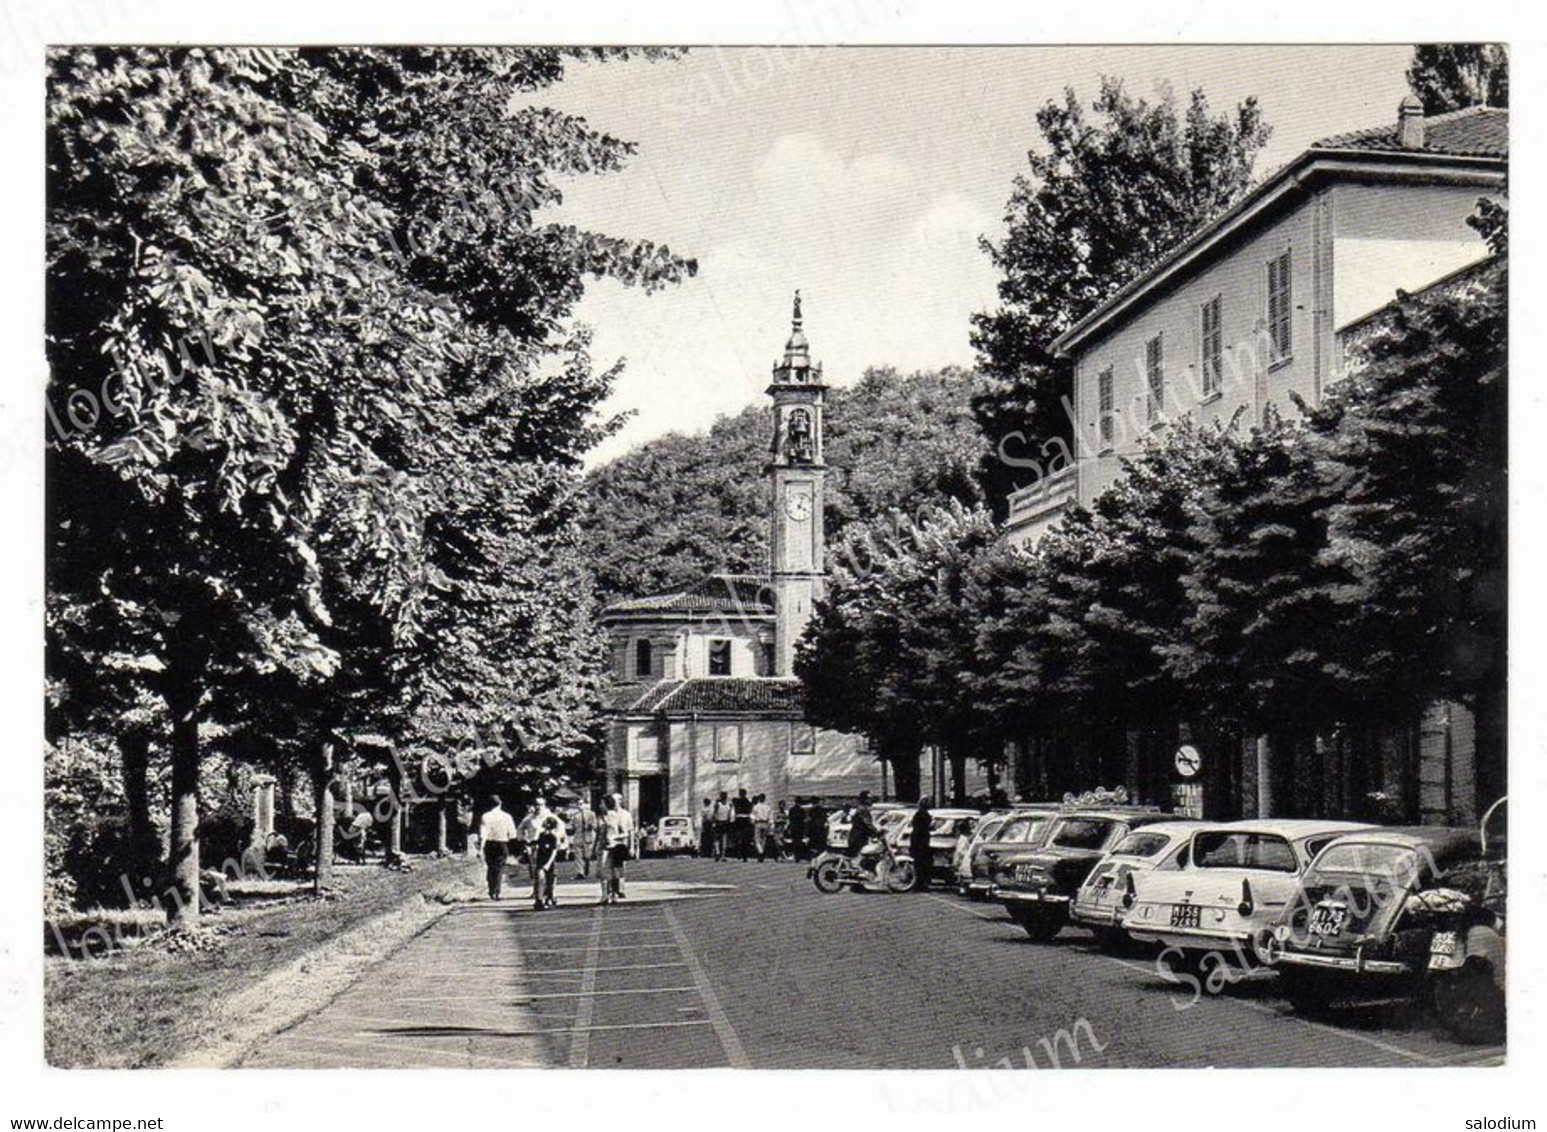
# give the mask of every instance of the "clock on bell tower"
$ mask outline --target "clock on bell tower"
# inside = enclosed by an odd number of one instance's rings
[[[772,381],[767,391],[774,401],[774,427],[768,471],[772,479],[771,571],[776,613],[773,676],[791,676],[795,644],[812,614],[813,602],[820,596],[825,569],[823,423],[825,391],[820,363],[812,365],[803,326],[800,294],[795,292],[792,328],[782,359],[774,364]]]

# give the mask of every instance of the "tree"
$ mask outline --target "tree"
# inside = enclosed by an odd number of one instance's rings
[[[1238,200],[1251,184],[1254,161],[1270,135],[1254,99],[1246,99],[1232,115],[1212,116],[1204,92],[1195,89],[1184,113],[1168,91],[1155,102],[1133,98],[1118,81],[1104,78],[1091,121],[1072,88],[1036,113],[1044,149],[1028,153],[1029,174],[1016,177],[1005,215],[1007,234],[998,244],[984,238],[980,244],[1001,273],[998,309],[973,315],[972,342],[980,357],[980,383],[972,405],[988,449],[979,473],[986,497],[997,513],[1018,483],[1016,467],[1032,461],[1046,469],[1061,445],[1066,454],[1074,436],[1063,403],[1071,388],[1066,364],[1052,355],[1052,342],[1120,288],[1155,264],[1173,247]]]
[[[981,741],[970,681],[963,678],[973,663],[977,632],[962,613],[969,572],[976,557],[998,537],[988,512],[952,503],[913,520],[899,513],[852,528],[826,589],[796,650],[795,671],[805,685],[808,718],[818,725],[868,734],[876,750],[891,764],[899,797],[918,797],[920,749],[926,744],[943,747],[954,761],[957,802],[961,801],[966,757],[994,757]]]
[[[1478,713],[1479,780],[1484,792],[1502,793],[1504,782],[1504,695],[1507,664],[1507,468],[1502,441],[1507,434],[1508,264],[1497,258],[1449,285],[1400,297],[1362,348],[1353,376],[1330,392],[1327,410],[1311,419],[1318,452],[1342,477],[1342,490],[1327,508],[1327,540],[1321,559],[1349,575],[1349,585],[1335,593],[1339,638],[1350,647],[1345,670],[1366,688],[1366,695],[1416,711],[1438,698],[1462,702]]]
[[[755,573],[766,570],[770,497],[765,468],[771,423],[769,408],[758,404],[720,421],[702,435],[673,434],[647,443],[590,473],[587,484],[586,542],[603,602],[689,584],[712,572]],[[916,512],[954,499],[969,505],[982,500],[973,473],[983,455],[982,441],[969,410],[972,376],[955,368],[904,376],[889,368],[872,368],[853,386],[831,390],[824,419],[827,477],[825,522],[830,546],[840,546],[845,529],[900,509]]]
[[[1406,74],[1408,85],[1421,101],[1426,115],[1433,115],[1480,105],[1503,108],[1509,105],[1508,48],[1501,44],[1424,44],[1416,47]]]
[[[554,175],[616,169],[630,149],[572,116],[511,102],[562,78],[565,53],[549,50],[308,49],[304,50],[68,49],[51,55],[49,84],[48,347],[52,370],[48,532],[51,658],[87,642],[102,652],[141,650],[170,718],[176,915],[197,911],[199,722],[221,698],[240,716],[241,687],[261,696],[271,677],[312,685],[338,678],[345,653],[363,670],[417,641],[438,654],[456,644],[437,612],[469,596],[473,582],[446,569],[447,558],[473,557],[444,518],[473,479],[503,480],[489,525],[513,524],[532,552],[567,538],[579,455],[597,435],[591,416],[613,375],[593,373],[568,315],[587,275],[658,287],[695,269],[666,249],[541,222],[537,210],[560,199]],[[533,673],[549,641],[528,637],[522,679],[552,681],[569,674]],[[357,607],[347,628],[336,622],[328,599]],[[504,619],[506,633],[537,625]],[[319,719],[318,746],[334,732]]]

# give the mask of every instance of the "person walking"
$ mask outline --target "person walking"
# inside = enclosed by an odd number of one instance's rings
[[[706,797],[699,815],[698,822],[699,858],[708,859],[714,855],[715,836],[714,831],[714,809],[712,800]]]
[[[798,797],[789,809],[786,820],[785,843],[788,850],[796,861],[806,860],[806,836],[807,810]]]
[[[503,876],[509,854],[509,843],[516,838],[517,832],[512,818],[502,807],[500,797],[491,795],[488,800],[489,807],[480,820],[478,835],[487,869],[487,886],[490,900],[501,899]]]
[[[805,818],[806,844],[809,855],[813,859],[828,849],[828,814],[820,799],[816,797],[807,809]]]
[[[633,833],[632,817],[619,803],[617,796],[609,794],[605,799],[600,828],[602,851],[600,872],[602,887],[602,904],[611,904],[625,897],[623,882],[625,866]]]
[[[766,795],[759,793],[753,799],[750,814],[752,825],[753,842],[759,864],[766,860],[772,828],[772,812],[766,801]]]
[[[540,911],[556,906],[554,883],[559,851],[559,829],[561,824],[557,816],[551,815],[544,820],[543,828],[536,841],[533,852],[536,868],[537,884],[534,896],[534,909]]]
[[[556,816],[548,809],[545,799],[540,796],[534,799],[518,828],[518,837],[525,850],[532,887],[532,897],[535,901],[540,897],[536,849],[537,842],[546,826],[548,818]],[[562,852],[567,846],[568,839],[561,826],[558,831],[558,851]]]
[[[576,866],[576,880],[589,879],[594,854],[598,825],[598,819],[594,810],[583,802],[577,806],[574,825],[575,831],[575,839],[574,854]]]
[[[734,811],[729,801],[727,792],[721,790],[713,808],[714,861],[722,861],[726,854],[728,841],[734,815]]]
[[[740,859],[744,863],[750,859],[753,837],[752,801],[748,797],[746,788],[739,788],[736,798],[732,800],[733,818],[732,840]]]
[[[927,892],[931,883],[933,868],[931,837],[934,820],[927,802],[921,799],[911,819],[909,843],[915,870],[913,892]]]

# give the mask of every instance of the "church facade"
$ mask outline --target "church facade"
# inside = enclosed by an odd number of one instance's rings
[[[668,814],[692,815],[720,791],[766,793],[771,803],[800,797],[847,798],[864,789],[883,792],[882,769],[860,736],[813,727],[805,721],[801,682],[793,676],[794,649],[821,594],[825,573],[823,428],[826,390],[820,364],[811,362],[797,291],[790,336],[767,391],[774,405],[768,476],[772,483],[769,572],[765,575],[712,574],[682,589],[617,602],[604,609],[601,620],[611,643],[612,688],[608,703],[607,786],[621,793],[643,823]]]

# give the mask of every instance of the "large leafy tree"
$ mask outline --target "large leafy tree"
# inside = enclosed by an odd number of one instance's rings
[[[899,796],[916,798],[919,787],[919,752],[925,744],[943,747],[954,764],[958,802],[964,785],[963,764],[968,756],[991,757],[996,753],[983,744],[969,673],[975,657],[976,631],[962,614],[970,573],[977,558],[998,536],[989,513],[954,502],[915,518],[899,513],[850,528],[845,549],[796,652],[795,671],[805,685],[808,718],[817,724],[866,734],[892,767]]]
[[[1340,492],[1327,506],[1327,541],[1320,560],[1349,576],[1349,585],[1333,592],[1344,676],[1375,702],[1421,706],[1436,699],[1458,700],[1476,710],[1479,723],[1479,782],[1485,792],[1501,793],[1504,786],[1504,705],[1507,635],[1507,260],[1497,258],[1448,287],[1399,298],[1361,348],[1354,374],[1332,391],[1325,410],[1311,419],[1316,451],[1339,478]]]
[[[590,420],[612,377],[594,372],[567,318],[588,274],[654,287],[693,270],[666,249],[542,221],[538,210],[560,198],[555,176],[617,169],[631,148],[573,117],[522,101],[563,76],[565,53],[545,50],[66,50],[50,58],[48,348],[52,367],[48,529],[51,671],[74,649],[137,655],[171,720],[174,867],[185,912],[196,908],[199,722],[217,705],[239,718],[244,698],[293,684],[356,689],[343,699],[403,726],[398,737],[441,742],[464,721],[423,705],[483,698],[492,712],[571,675],[584,699],[590,653],[578,621],[586,608],[534,579],[538,570],[573,557],[572,516],[579,455],[597,434]],[[504,645],[499,672],[451,661],[495,640]],[[548,731],[573,738],[573,720]],[[531,569],[501,580],[515,560]]]
[[[588,484],[587,544],[603,600],[659,590],[696,580],[708,572],[759,572],[766,569],[770,499],[765,467],[772,422],[767,406],[752,406],[697,435],[674,434],[645,444],[591,473]],[[824,419],[828,471],[825,520],[830,546],[839,547],[846,527],[900,510],[918,511],[953,499],[971,505],[982,498],[973,476],[984,449],[970,411],[971,375],[956,369],[902,375],[890,368],[869,369],[855,385],[831,390]]]
[[[1050,353],[1055,339],[1130,280],[1152,267],[1167,251],[1239,199],[1251,183],[1254,161],[1270,135],[1254,98],[1245,100],[1231,114],[1212,115],[1203,91],[1195,90],[1183,110],[1168,91],[1155,101],[1133,97],[1118,81],[1107,79],[1088,112],[1071,88],[1036,113],[1042,146],[1028,153],[1029,172],[1016,178],[1005,212],[1006,235],[997,243],[984,239],[981,245],[1001,273],[998,308],[974,315],[972,341],[980,356],[981,384],[972,404],[989,449],[979,473],[990,504],[998,510],[1010,490],[1023,484],[1032,463],[1047,469],[1074,437],[1062,401],[1070,392],[1068,367]]]
[[[1432,115],[1479,105],[1507,107],[1509,103],[1509,70],[1508,49],[1503,44],[1424,44],[1416,47],[1406,74],[1408,85],[1422,102],[1426,114]]]

